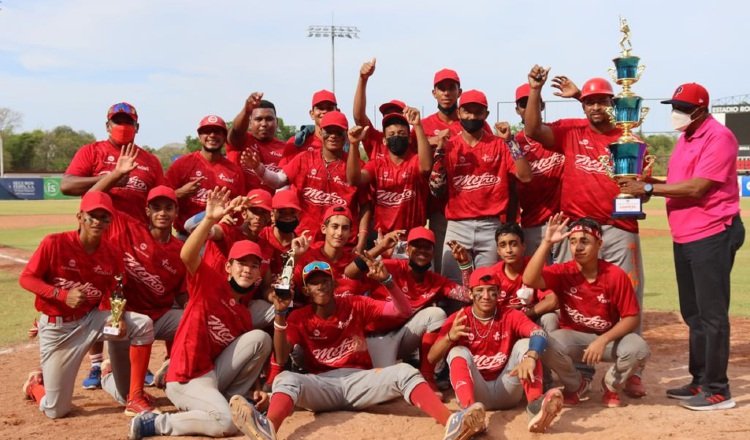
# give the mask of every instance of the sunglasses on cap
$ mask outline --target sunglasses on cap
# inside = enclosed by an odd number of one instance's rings
[[[329,272],[332,271],[331,265],[326,262],[317,261],[307,264],[303,269],[303,276],[307,275],[314,271],[325,271]]]

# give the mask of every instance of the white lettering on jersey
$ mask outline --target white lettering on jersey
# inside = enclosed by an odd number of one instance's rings
[[[556,153],[546,158],[540,159],[530,162],[531,169],[534,176],[544,175],[556,168],[563,166],[565,159],[563,154]]]
[[[127,188],[142,192],[147,192],[148,188],[147,184],[137,176],[130,176],[126,185],[126,189]]]
[[[363,351],[366,349],[364,341],[360,338],[356,337],[346,338],[337,346],[333,347],[313,350],[314,357],[320,362],[324,364],[331,364],[349,355],[358,351]]]
[[[128,274],[146,286],[153,292],[158,295],[163,295],[165,290],[164,286],[160,277],[157,275],[149,273],[143,266],[134,256],[125,251],[124,256],[125,267]]]
[[[573,322],[579,324],[597,331],[604,331],[610,328],[613,325],[599,316],[589,317],[583,315],[582,313],[566,304],[565,307],[566,312]]]
[[[335,192],[331,193],[327,193],[321,190],[309,187],[305,187],[303,190],[303,198],[310,203],[317,205],[324,206],[337,205],[346,206],[346,201]]]
[[[214,315],[209,315],[207,323],[208,325],[210,338],[216,343],[222,346],[226,346],[230,344],[235,338],[228,329],[225,325],[219,318]]]
[[[83,283],[76,281],[67,280],[63,278],[59,277],[54,277],[52,284],[56,287],[60,289],[67,290],[77,289],[86,295],[87,298],[92,298],[94,299],[102,297],[102,292],[97,288],[90,283],[89,282]]]
[[[608,168],[600,161],[591,157],[582,155],[576,155],[575,167],[587,173],[599,174],[608,175]]]
[[[404,203],[414,198],[414,191],[405,187],[402,192],[391,192],[383,190],[376,190],[376,196],[377,204],[390,207],[399,206]]]
[[[453,177],[453,187],[459,190],[471,191],[485,187],[490,187],[495,185],[502,181],[500,177],[489,173],[485,173],[479,176],[475,175],[461,175]]]
[[[497,369],[504,365],[507,360],[507,354],[500,352],[492,356],[482,355],[474,355],[473,358],[475,366],[480,370],[488,370]]]

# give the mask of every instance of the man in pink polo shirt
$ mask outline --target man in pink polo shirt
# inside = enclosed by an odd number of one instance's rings
[[[730,334],[728,314],[730,295],[730,274],[736,252],[744,242],[745,230],[739,214],[739,193],[736,164],[738,141],[729,129],[722,125],[709,114],[709,95],[705,88],[695,82],[678,86],[671,100],[662,102],[672,105],[672,122],[674,129],[682,132],[670,159],[665,183],[623,182],[620,187],[623,192],[639,196],[662,196],[666,198],[667,213],[673,240],[674,261],[682,316],[689,328],[689,371],[692,376],[691,383],[681,387],[667,390],[667,397],[683,400],[682,406],[694,410],[711,410],[733,408],[736,404],[730,394],[727,373]]]

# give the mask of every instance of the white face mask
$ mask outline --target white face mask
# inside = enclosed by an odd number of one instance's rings
[[[674,129],[681,132],[685,131],[692,121],[691,114],[687,113],[677,110],[673,109],[671,113],[671,122]]]

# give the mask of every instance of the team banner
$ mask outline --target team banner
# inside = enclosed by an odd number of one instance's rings
[[[44,177],[43,180],[43,198],[46,200],[54,200],[74,198],[75,197],[67,196],[63,195],[60,189],[61,177]]]
[[[27,200],[40,200],[44,198],[43,187],[43,178],[2,178],[0,181],[0,200],[16,200],[20,199]]]

